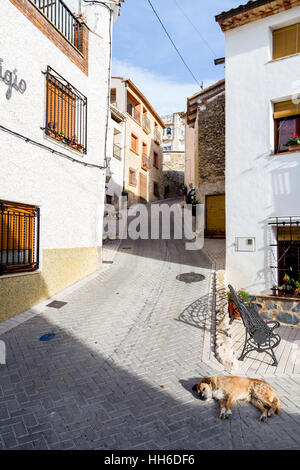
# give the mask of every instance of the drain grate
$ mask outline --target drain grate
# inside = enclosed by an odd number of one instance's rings
[[[62,308],[63,306],[67,304],[67,302],[59,301],[53,301],[46,306],[48,307],[58,309]]]
[[[176,279],[182,282],[189,283],[200,282],[204,280],[205,278],[205,276],[201,274],[193,272],[189,272],[191,273],[184,273],[177,276],[176,275]]]

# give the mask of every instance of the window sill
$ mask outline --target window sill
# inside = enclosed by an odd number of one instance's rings
[[[297,53],[293,54],[286,56],[274,59],[270,59],[267,63],[267,64],[280,61],[286,59],[293,57],[300,56],[300,53]]]
[[[148,136],[151,132],[151,130],[147,130],[144,126],[143,129],[143,130]]]
[[[136,188],[138,186],[136,184],[128,183],[129,186]]]
[[[131,148],[130,147],[131,152],[132,152],[138,156],[140,156],[138,152]]]
[[[278,157],[286,155],[297,154],[299,154],[300,153],[300,149],[298,150],[288,151],[284,152],[274,153],[270,153],[269,157]]]
[[[65,143],[61,140],[56,139],[46,134],[44,134],[44,137],[47,141],[57,145],[60,148],[64,148],[77,155],[78,157],[79,155],[82,157],[87,154],[87,152],[85,153],[75,149],[69,145]]]
[[[1,275],[0,278],[0,280],[6,278],[18,277],[25,276],[41,274],[41,269],[37,269],[39,270],[24,272],[14,273]]]

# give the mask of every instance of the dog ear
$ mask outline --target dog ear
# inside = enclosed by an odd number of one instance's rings
[[[193,391],[197,392],[198,386],[198,384],[195,384],[192,388]]]
[[[205,377],[207,378],[204,378],[200,381],[203,383],[211,384],[211,378]]]

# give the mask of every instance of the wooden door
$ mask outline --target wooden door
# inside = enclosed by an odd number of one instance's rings
[[[212,195],[206,196],[206,225],[205,236],[209,238],[225,238],[226,231],[225,228],[225,197],[224,193],[219,195]]]
[[[147,175],[143,174],[144,173],[139,173],[139,189],[140,201],[143,202],[147,202]]]

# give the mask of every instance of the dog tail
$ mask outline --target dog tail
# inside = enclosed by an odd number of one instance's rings
[[[275,413],[279,415],[281,414],[281,407],[279,398],[276,395],[273,400],[273,402],[275,409]]]

